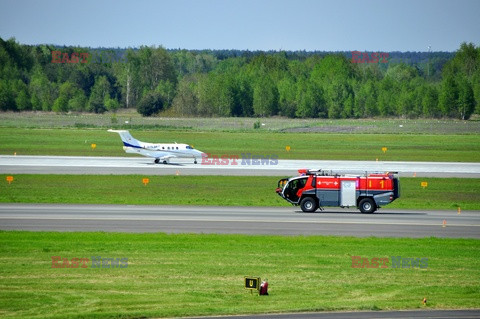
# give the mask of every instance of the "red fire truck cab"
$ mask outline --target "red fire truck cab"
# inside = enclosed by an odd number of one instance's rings
[[[315,170],[301,169],[299,172],[300,176],[293,177],[286,179],[281,179],[278,183],[277,194],[289,202],[294,205],[300,205],[303,212],[313,212],[322,207],[356,207],[363,213],[373,213],[379,208],[388,204],[400,197],[400,186],[398,173],[376,173],[350,174],[326,170]]]

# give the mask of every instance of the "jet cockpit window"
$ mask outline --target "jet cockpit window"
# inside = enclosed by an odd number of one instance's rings
[[[188,145],[187,144],[186,149],[193,149],[193,147],[192,147]]]

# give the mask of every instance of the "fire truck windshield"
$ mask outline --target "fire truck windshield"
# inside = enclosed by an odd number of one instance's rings
[[[307,177],[303,178],[297,179],[291,181],[289,184],[289,188],[293,189],[293,190],[297,191],[305,186],[306,180],[307,182]]]
[[[305,185],[308,178],[309,177],[303,177],[305,178],[300,178],[292,180],[289,182],[284,192],[284,196],[293,202],[298,202],[299,198],[298,193],[297,195],[298,190],[303,188]]]

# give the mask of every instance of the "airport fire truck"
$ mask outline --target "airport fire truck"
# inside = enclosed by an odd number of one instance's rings
[[[379,208],[388,204],[400,197],[400,187],[398,173],[386,172],[388,173],[375,173],[349,174],[345,172],[337,172],[329,170],[319,170],[299,169],[300,176],[282,179],[278,183],[277,194],[293,205],[300,205],[303,212],[313,212],[322,207],[357,207],[363,213],[373,213]]]

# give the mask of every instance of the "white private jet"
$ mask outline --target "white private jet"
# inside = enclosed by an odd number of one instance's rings
[[[155,158],[155,163],[169,164],[171,158],[193,158],[196,165],[197,163],[197,158],[201,158],[203,153],[187,144],[169,143],[171,144],[158,144],[141,142],[132,137],[128,130],[113,130],[111,129],[107,131],[110,132],[119,133],[124,145],[123,149],[128,153],[133,153]]]

